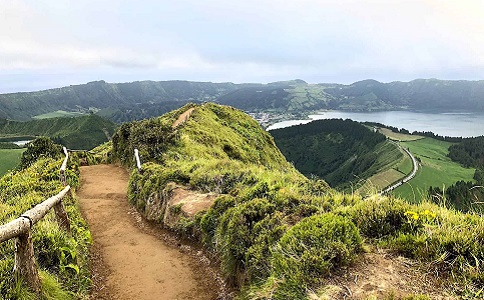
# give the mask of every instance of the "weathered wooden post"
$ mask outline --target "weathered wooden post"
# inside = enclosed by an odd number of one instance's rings
[[[55,206],[54,204],[54,209],[59,226],[68,232],[70,232],[70,221],[64,207],[61,200]],[[65,158],[60,169],[60,175],[61,181],[65,187],[66,185],[67,187],[67,182],[65,173],[67,166],[68,156],[68,152],[66,148],[67,147],[63,147],[63,151],[65,155]]]
[[[4,225],[0,225],[0,243],[10,239],[15,238],[15,247],[14,272],[18,281],[20,278],[24,279],[31,289],[36,293],[40,293],[41,289],[41,285],[34,254],[34,250],[31,232],[32,226],[45,216],[51,208],[54,208],[58,219],[59,225],[66,230],[70,230],[70,222],[61,201],[70,190],[70,186],[68,184],[62,191],[55,196],[51,197],[27,211],[18,218]],[[67,161],[67,157],[63,164],[64,171]],[[67,153],[67,151],[64,147],[64,152]]]
[[[31,232],[30,227],[26,232],[19,235],[18,236],[15,241],[15,257],[14,272],[16,273],[17,279],[23,278],[32,290],[38,294],[41,290],[41,286],[40,279],[38,273],[37,266],[34,255],[34,251]]]

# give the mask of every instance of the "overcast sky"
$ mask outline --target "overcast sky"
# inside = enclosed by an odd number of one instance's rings
[[[407,81],[418,78],[460,79],[475,80],[484,79],[484,0],[383,0],[379,1],[335,0],[214,0],[77,0],[73,1],[53,0],[0,0],[0,92],[28,91],[83,83],[101,79],[110,82],[124,82],[142,80],[186,80],[224,82],[268,82],[299,78],[312,83],[330,82],[349,83],[370,78],[384,82]]]

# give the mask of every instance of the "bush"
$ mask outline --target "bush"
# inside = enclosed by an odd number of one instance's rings
[[[231,208],[224,213],[216,230],[215,241],[216,251],[221,255],[222,270],[230,283],[234,284],[246,270],[245,257],[247,251],[254,243],[255,236],[253,230],[254,226],[268,215],[274,211],[275,206],[265,199],[254,199],[252,200]]]
[[[350,209],[350,214],[353,221],[359,229],[365,236],[373,238],[381,238],[393,234],[395,234],[408,224],[408,220],[406,212],[410,210],[410,205],[400,200],[389,198],[379,198],[362,201]]]
[[[274,249],[272,260],[273,271],[272,276],[283,280],[276,290],[274,299],[287,299],[287,297],[301,298],[305,296],[307,286],[318,283],[319,278],[329,275],[332,270],[349,263],[361,248],[362,241],[358,230],[350,219],[331,213],[321,214],[304,219],[286,232]]]
[[[49,138],[45,137],[40,137],[29,143],[27,147],[27,150],[23,152],[19,166],[19,169],[24,169],[28,167],[36,161],[41,157],[52,158],[56,159],[60,157],[62,153],[62,146],[55,144]]]

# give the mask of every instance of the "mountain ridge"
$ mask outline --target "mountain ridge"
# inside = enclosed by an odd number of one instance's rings
[[[417,79],[407,82],[396,81],[384,83],[371,79],[362,80],[348,85],[333,83],[310,84],[300,79],[265,84],[255,83],[237,83],[226,82],[218,83],[175,80],[171,81],[139,81],[123,83],[108,83],[104,81],[95,81],[84,84],[33,92],[27,92],[0,94],[0,118],[19,120],[28,120],[34,116],[59,110],[87,112],[93,112],[116,122],[123,122],[158,116],[191,102],[199,103],[212,102],[228,105],[251,112],[271,111],[276,113],[310,111],[325,109],[360,111],[396,110],[475,111],[484,111],[484,80],[475,81],[459,80]]]

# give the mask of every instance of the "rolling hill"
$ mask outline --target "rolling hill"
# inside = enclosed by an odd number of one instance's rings
[[[0,118],[16,120],[27,120],[33,117],[59,111],[83,113],[94,112],[116,122],[122,122],[158,116],[191,102],[201,103],[209,101],[231,106],[251,112],[268,111],[279,113],[309,111],[324,109],[332,109],[366,111],[383,110],[484,111],[484,81],[454,81],[431,79],[419,79],[408,82],[399,82],[383,83],[373,80],[363,80],[349,85],[335,84],[309,84],[301,80],[284,81],[265,84],[243,84],[179,81],[140,81],[128,83],[108,83],[101,81],[35,92],[13,93],[0,95]]]
[[[383,134],[376,132],[357,122],[349,120],[330,119],[313,121],[307,124],[272,130],[270,132],[281,151],[286,157],[301,172],[307,176],[316,176],[325,180],[333,187],[341,189],[358,186],[358,182],[362,182],[375,174],[391,167],[401,160],[403,156],[396,145],[387,141]]]
[[[74,149],[80,149],[89,150],[102,143],[106,142],[110,136],[115,132],[116,125],[110,121],[95,115],[88,115],[79,117],[66,117],[34,120],[23,122],[0,119],[0,137],[29,136],[46,136],[51,138],[57,143],[64,145],[69,148]]]
[[[120,161],[130,168],[134,167],[133,147],[140,150],[142,163],[141,171],[134,169],[131,173],[129,187],[129,200],[146,217],[162,226],[200,243],[217,258],[224,279],[239,299],[343,299],[350,288],[339,280],[342,272],[353,269],[360,262],[361,274],[371,274],[365,256],[382,257],[381,248],[405,257],[409,265],[425,267],[421,271],[431,277],[432,289],[421,283],[422,274],[416,274],[417,270],[400,269],[405,275],[414,274],[419,280],[409,288],[399,290],[390,285],[382,289],[382,298],[393,299],[396,291],[404,299],[440,299],[444,295],[461,296],[465,286],[466,298],[477,299],[482,291],[482,278],[477,270],[483,259],[482,241],[484,222],[480,216],[463,214],[426,202],[416,205],[391,197],[375,195],[363,199],[355,193],[343,194],[332,189],[323,181],[306,178],[287,162],[275,144],[273,138],[246,114],[230,107],[208,103],[201,105],[189,105],[157,118],[123,124],[118,129],[111,142],[101,147],[111,153],[108,159]],[[342,137],[335,134],[330,137],[332,141],[340,141]],[[376,268],[385,269],[389,264],[383,263]],[[439,268],[438,277],[430,271]],[[435,291],[436,286],[449,288]],[[354,282],[354,275],[347,280]],[[381,278],[369,282],[381,282]],[[370,298],[370,293],[361,298]]]

